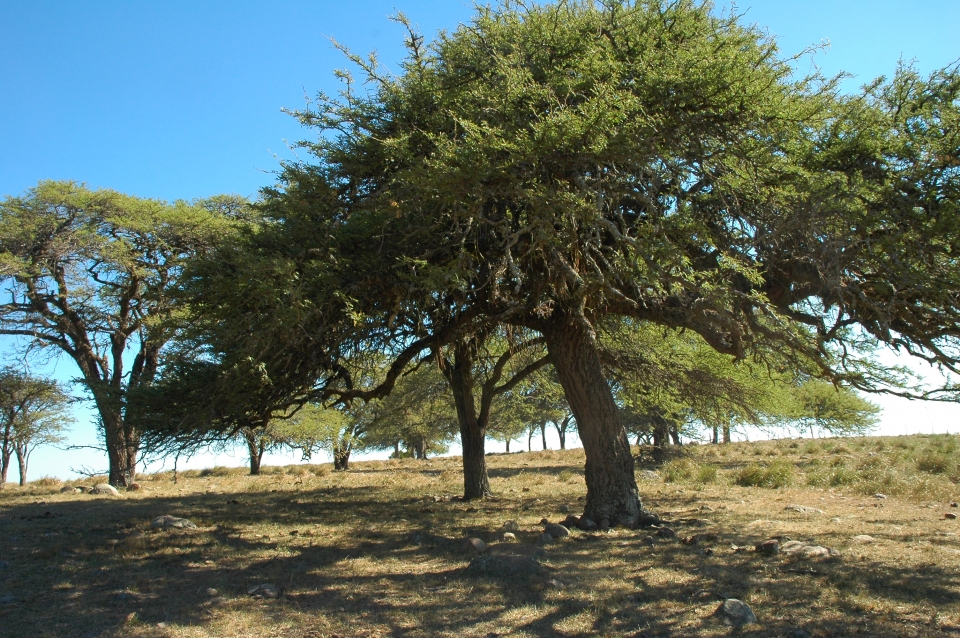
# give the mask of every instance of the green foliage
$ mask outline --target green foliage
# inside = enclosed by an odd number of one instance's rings
[[[796,474],[796,466],[786,459],[777,459],[766,466],[751,464],[737,471],[734,478],[735,483],[740,486],[749,487],[781,488],[790,486],[795,482]]]

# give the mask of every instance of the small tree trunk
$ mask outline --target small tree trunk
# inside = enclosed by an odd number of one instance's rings
[[[549,353],[577,424],[586,455],[585,474],[587,493],[584,515],[598,523],[605,520],[612,525],[633,526],[641,513],[641,504],[635,479],[633,459],[615,400],[602,370],[595,331],[584,318],[562,317],[544,331]]]
[[[723,441],[724,444],[727,444],[731,442],[731,429],[729,424],[724,424],[722,429]]]
[[[401,455],[400,440],[396,440],[398,441],[395,441],[394,452],[393,457],[398,459],[401,458]]]
[[[111,402],[102,398],[97,400],[98,409],[103,425],[109,465],[109,483],[116,487],[125,487],[134,481],[136,474],[137,455],[139,450],[139,435],[133,427],[126,423],[117,406],[113,406]]]
[[[352,451],[352,446],[348,444],[344,445],[340,445],[336,446],[333,452],[334,468],[335,471],[347,471],[349,468],[349,458]]]
[[[506,453],[510,453],[510,441],[508,438],[505,443],[505,451]]]
[[[445,369],[445,374],[450,385],[456,407],[461,440],[463,473],[463,500],[481,499],[492,495],[488,475],[485,457],[486,423],[481,422],[477,409],[474,393],[473,360],[469,355],[469,351],[461,349],[457,353],[454,363]]]
[[[27,474],[29,451],[26,444],[16,445],[15,449],[19,470],[19,485],[24,486],[27,481]]]
[[[7,422],[4,428],[2,443],[0,446],[0,488],[2,490],[7,480],[12,452],[12,423],[14,416],[12,413],[7,416]]]
[[[534,433],[534,429],[531,427],[528,431],[528,452],[532,452],[532,440]]]
[[[681,441],[678,429],[677,427],[671,426],[669,430],[670,436],[675,446],[681,446]]]
[[[258,440],[259,438],[253,430],[244,430],[242,434],[248,449],[250,473],[252,477],[260,474],[262,457],[266,447]]]
[[[425,439],[421,437],[416,440],[414,447],[415,458],[419,460],[426,460],[427,456],[426,447],[426,443]]]
[[[541,422],[540,425],[541,436],[542,440],[543,450],[547,450],[546,427],[546,422]]]
[[[713,427],[712,425],[712,443],[714,444],[718,444],[719,442],[719,430],[718,426],[714,425]]]
[[[558,424],[556,422],[555,425],[557,430],[560,443],[560,449],[565,451],[565,437],[571,418],[570,414],[564,418],[562,422]]]

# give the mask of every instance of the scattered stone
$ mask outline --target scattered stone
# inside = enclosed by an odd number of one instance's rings
[[[597,523],[590,519],[585,517],[581,517],[577,524],[579,528],[584,531],[593,531],[598,529]]]
[[[640,514],[636,521],[636,527],[649,527],[658,525],[661,523],[661,519],[656,514],[645,512]]]
[[[951,502],[949,506],[953,508],[955,508],[960,507],[960,503],[956,502]]]
[[[554,543],[554,537],[550,534],[545,532],[540,535],[538,541],[538,545],[542,547]]]
[[[793,511],[806,514],[823,514],[826,513],[822,510],[811,507],[796,504],[792,504],[785,507],[785,511]]]
[[[126,488],[127,491],[137,491],[142,489],[142,487],[140,483],[136,482],[131,482]]]
[[[944,518],[949,520],[953,520],[957,519],[957,514],[950,512],[944,514]]]
[[[842,521],[842,519],[838,517],[833,517],[835,518],[830,519],[830,522],[835,523],[841,523]]]
[[[95,495],[109,495],[116,496],[120,494],[117,489],[111,485],[107,484],[99,484],[92,487],[91,493]]]
[[[488,546],[486,554],[500,556],[508,555],[513,556],[526,556],[532,558],[538,558],[542,556],[546,553],[542,547],[521,543],[501,543]]]
[[[657,536],[664,539],[675,539],[677,536],[676,532],[672,529],[668,527],[664,526],[659,528],[656,533]]]
[[[504,532],[502,535],[502,541],[510,543],[512,542],[516,542],[517,538],[512,532]]]
[[[118,592],[114,597],[115,602],[122,603],[135,603],[140,602],[140,598],[136,595],[132,593],[128,592]]]
[[[558,511],[561,513],[568,513],[571,511],[569,505],[563,504],[558,507]]]
[[[876,493],[875,495],[874,493],[874,498],[879,499],[885,499],[888,497],[884,494],[880,493]]]
[[[556,524],[548,523],[544,525],[544,532],[551,535],[555,540],[569,536],[570,533],[568,528],[562,525]]]
[[[157,529],[195,529],[198,527],[195,524],[187,519],[175,517],[171,515],[163,515],[153,520],[150,527]]]
[[[644,470],[640,472],[640,479],[648,481],[657,481],[661,478],[658,472],[651,470]]]
[[[280,595],[280,589],[274,584],[265,583],[254,586],[248,589],[247,593],[255,598],[262,599],[277,599]]]
[[[652,536],[644,536],[642,540],[641,538],[641,542],[647,545],[652,546],[656,545],[656,539]]]
[[[487,554],[472,560],[466,569],[466,574],[474,576],[510,577],[510,578],[541,576],[545,574],[545,570],[541,564],[531,557],[519,555],[509,555]]]
[[[21,599],[16,596],[12,595],[6,595],[4,596],[0,596],[0,605],[8,605],[15,604],[21,602]]]
[[[472,554],[472,553],[481,554],[487,550],[487,544],[482,540],[475,537],[464,539],[461,549],[463,553]]]
[[[576,515],[570,514],[560,523],[569,529],[579,528],[580,517]]]
[[[876,542],[876,539],[874,537],[867,535],[857,535],[850,540],[855,543],[862,544],[867,544]]]
[[[818,559],[839,556],[840,552],[834,549],[818,545],[812,545],[803,543],[799,541],[790,541],[781,545],[781,553],[790,556],[805,559]]]
[[[720,616],[725,624],[738,628],[748,624],[757,623],[757,619],[753,611],[743,602],[737,599],[730,598],[725,600],[716,610],[715,615]]]
[[[203,590],[203,594],[210,597],[215,597],[219,596],[219,593],[217,589],[213,588],[205,588],[207,589]]]
[[[508,520],[503,523],[499,531],[506,532],[519,532],[521,528],[518,523],[514,520]]]
[[[81,493],[84,491],[74,486],[65,486],[60,489],[60,493],[64,494],[68,493],[72,494]]]
[[[780,553],[781,549],[780,541],[777,539],[768,539],[756,545],[756,551],[767,555],[776,555]]]
[[[681,539],[681,543],[688,545],[696,545],[694,546],[715,542],[718,540],[718,535],[714,533],[706,533],[702,534],[697,534],[686,536]]]

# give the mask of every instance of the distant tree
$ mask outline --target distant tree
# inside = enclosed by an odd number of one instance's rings
[[[809,379],[791,389],[795,404],[793,417],[801,432],[808,431],[812,439],[817,435],[817,430],[836,436],[864,435],[877,423],[881,410],[879,406],[861,397],[852,389],[816,379]]]
[[[20,485],[24,485],[27,480],[28,462],[33,449],[41,445],[61,443],[63,432],[74,421],[69,414],[70,398],[56,381],[31,376],[7,366],[0,371],[0,427],[2,438],[0,449],[0,490],[7,481],[11,458],[15,454],[18,462]]]
[[[150,384],[157,374],[162,351],[181,326],[182,309],[172,302],[172,291],[186,261],[202,250],[246,203],[236,198],[221,197],[192,204],[142,199],[107,190],[91,190],[72,182],[42,182],[21,197],[8,197],[0,201],[0,282],[6,286],[6,301],[0,304],[0,334],[25,338],[30,348],[51,349],[68,356],[80,369],[80,379],[98,409],[109,463],[109,483],[122,486],[134,479],[140,442],[136,411],[127,399],[130,391]]]

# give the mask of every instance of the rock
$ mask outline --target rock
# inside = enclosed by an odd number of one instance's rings
[[[203,594],[209,597],[215,597],[219,596],[219,593],[217,589],[213,588],[205,588],[207,589],[203,590]]]
[[[652,481],[657,481],[661,478],[658,472],[650,470],[644,470],[639,473],[641,480]]]
[[[82,493],[84,491],[74,486],[63,486],[59,491],[63,494],[69,493],[70,494]]]
[[[950,512],[944,514],[944,518],[949,520],[953,520],[957,519],[957,514]]]
[[[508,555],[488,554],[473,559],[466,569],[467,575],[478,576],[505,577],[516,578],[526,578],[545,575],[545,570],[541,564],[531,557],[518,555]]]
[[[649,535],[642,538],[640,541],[646,545],[652,546],[656,545],[656,539],[652,536],[649,536]]]
[[[561,524],[568,528],[568,529],[579,528],[580,517],[576,515],[571,514],[564,519]]]
[[[521,528],[518,523],[514,520],[508,520],[503,523],[499,531],[506,532],[519,532]]]
[[[950,507],[955,508],[960,507],[960,503],[956,502],[951,502],[949,505]]]
[[[857,535],[850,540],[855,543],[862,544],[867,544],[876,542],[876,539],[874,537],[867,535]]]
[[[92,491],[92,488],[88,486],[77,486],[76,489],[80,491],[82,493],[87,493]]]
[[[780,543],[778,539],[769,539],[756,545],[756,551],[767,555],[775,555],[780,553],[781,549]]]
[[[175,517],[171,515],[163,515],[153,520],[150,527],[157,529],[195,529],[198,527],[195,524],[187,519]]]
[[[669,527],[663,526],[658,529],[656,533],[657,536],[664,539],[674,539],[678,536],[675,531]]]
[[[107,495],[118,496],[119,494],[118,490],[111,485],[107,484],[99,484],[92,487],[91,493],[95,495]]]
[[[512,532],[504,532],[502,535],[502,541],[509,543],[516,542],[517,538]]]
[[[884,494],[880,493],[876,493],[875,495],[874,493],[874,498],[879,499],[885,499],[888,497]]]
[[[247,593],[255,598],[262,599],[277,599],[280,595],[280,590],[276,585],[268,583],[264,583],[252,587],[248,589]]]
[[[548,523],[544,525],[544,532],[550,535],[555,539],[563,538],[569,536],[570,533],[568,528],[562,525],[556,524]]]
[[[485,554],[499,556],[524,556],[532,558],[538,558],[546,554],[545,550],[541,547],[533,545],[521,543],[501,543],[488,546]]]
[[[131,482],[126,488],[127,491],[138,491],[142,489],[142,485],[136,482]]]
[[[640,514],[636,521],[636,527],[649,527],[659,525],[661,521],[658,515],[647,512],[645,512]]]
[[[115,602],[122,603],[136,603],[140,601],[140,598],[134,594],[129,592],[120,592],[114,595]]]
[[[464,540],[461,547],[463,553],[471,554],[475,553],[480,554],[484,553],[487,549],[487,544],[482,540],[476,537],[472,537]]]
[[[579,528],[584,531],[593,531],[598,529],[597,523],[590,519],[585,517],[581,517],[577,524]]]
[[[803,543],[799,541],[790,541],[781,545],[781,553],[790,556],[805,559],[815,559],[826,558],[834,556],[839,556],[840,554],[837,550],[818,545],[812,545]]]
[[[561,513],[568,513],[571,511],[569,505],[563,504],[565,505],[560,505],[557,510]]]
[[[538,545],[542,547],[554,543],[554,537],[550,534],[545,532],[540,535],[538,541]]]
[[[757,618],[748,605],[737,599],[730,598],[725,600],[716,610],[715,615],[720,616],[725,624],[735,627],[741,627],[748,624],[757,623]]]
[[[823,514],[826,513],[822,510],[811,507],[800,505],[793,504],[785,507],[785,511],[793,511],[806,514]]]

